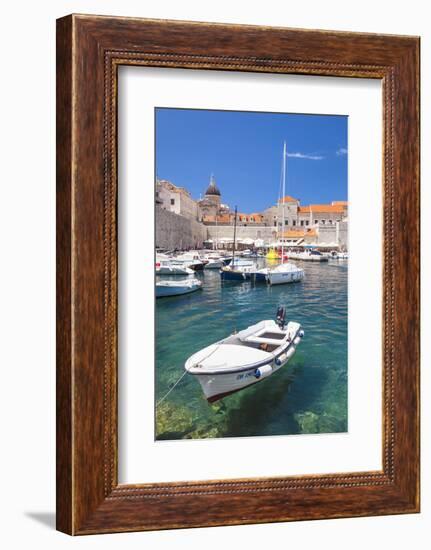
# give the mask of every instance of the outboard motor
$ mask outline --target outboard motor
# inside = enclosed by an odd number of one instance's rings
[[[285,324],[286,312],[284,307],[280,306],[279,306],[277,310],[276,319],[276,323],[282,331],[284,328]]]

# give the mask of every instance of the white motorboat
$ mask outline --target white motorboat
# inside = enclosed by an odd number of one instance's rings
[[[198,290],[202,288],[202,282],[195,278],[190,279],[186,279],[178,281],[162,281],[156,283],[156,298],[166,297],[187,294]]]
[[[299,252],[290,252],[289,255],[290,258],[303,261],[324,262],[328,262],[328,257],[319,252],[315,250],[306,250]]]
[[[200,350],[189,358],[185,364],[185,370],[191,375],[196,376],[208,401],[213,402],[261,381],[270,376],[286,364],[294,354],[304,334],[299,323],[291,321],[285,325],[285,308],[278,308],[276,320],[264,320],[228,337]]]
[[[176,263],[169,259],[157,259],[156,262],[156,274],[159,275],[193,275],[194,271],[190,268],[186,266],[179,263]]]
[[[208,262],[204,267],[205,271],[207,269],[220,269],[224,266],[224,262],[222,260],[218,260],[212,259],[214,260],[208,260]]]
[[[176,256],[175,255],[174,262],[190,268],[194,270],[194,271],[198,271],[203,270],[205,262],[202,259],[200,255],[197,251],[189,251],[191,252],[186,252]]]
[[[205,258],[207,262],[204,267],[204,269],[221,269],[225,264],[224,260],[220,256],[212,255],[208,254]]]

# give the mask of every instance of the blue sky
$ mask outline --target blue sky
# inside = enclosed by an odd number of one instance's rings
[[[313,203],[325,203],[335,200],[347,200],[347,116],[311,115],[156,108],[156,173],[158,178],[171,180],[175,185],[187,188],[195,199],[203,196],[212,172],[222,195],[222,201],[232,208],[237,205],[240,212],[260,211],[276,203],[279,193],[283,143],[286,140],[288,153],[287,166],[286,194],[299,199],[302,205]]]

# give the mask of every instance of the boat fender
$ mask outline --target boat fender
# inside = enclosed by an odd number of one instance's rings
[[[287,353],[284,353],[275,359],[275,364],[278,366],[282,365],[285,361],[287,357]]]
[[[264,378],[272,374],[272,369],[271,365],[263,365],[263,366],[256,369],[254,373],[255,378],[259,379]]]
[[[300,338],[303,338],[305,333],[304,334],[304,330],[300,329],[302,330],[299,330],[298,335]]]
[[[297,345],[300,343],[301,339],[298,335],[294,340],[293,342],[296,346]]]

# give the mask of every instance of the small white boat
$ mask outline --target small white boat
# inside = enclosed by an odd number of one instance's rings
[[[306,250],[299,252],[289,252],[289,258],[297,260],[305,261],[324,262],[328,262],[328,257],[317,251],[313,250]]]
[[[190,268],[194,270],[194,271],[198,271],[203,270],[205,262],[202,259],[198,251],[189,251],[191,252],[186,252],[176,256],[173,258],[174,262]]]
[[[159,261],[156,260],[156,275],[193,275],[194,271],[190,268],[184,265],[177,263],[170,261],[172,260],[159,259]]]
[[[205,259],[207,260],[207,262],[204,267],[204,269],[220,269],[224,266],[224,262],[222,258],[221,257],[213,256],[208,255]]]
[[[241,331],[200,350],[189,358],[185,364],[185,370],[191,375],[196,376],[201,385],[204,395],[209,402],[213,402],[265,379],[281,368],[291,359],[304,334],[300,324],[292,321],[285,325],[285,308],[278,308],[276,320],[264,320]]]
[[[329,255],[329,259],[340,260],[347,260],[348,258],[348,253],[346,252],[342,252],[332,251]]]
[[[304,277],[304,270],[298,267],[294,263],[288,262],[279,265],[273,268],[268,270],[267,280],[270,285],[274,285],[281,284],[297,282],[301,281]]]
[[[186,279],[178,281],[162,281],[156,283],[156,298],[174,296],[186,294],[193,292],[202,288],[202,282],[195,278],[190,279]]]

